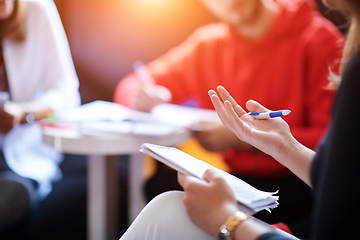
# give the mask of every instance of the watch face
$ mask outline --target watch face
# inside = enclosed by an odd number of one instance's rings
[[[34,123],[35,122],[35,118],[34,114],[30,113],[28,113],[25,118],[26,122],[29,123]]]

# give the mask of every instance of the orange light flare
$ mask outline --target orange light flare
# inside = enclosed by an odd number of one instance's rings
[[[181,1],[167,0],[132,0],[127,2],[128,6],[132,13],[138,16],[142,16],[144,18],[167,18],[175,14],[176,15],[181,8],[182,4],[181,5]]]

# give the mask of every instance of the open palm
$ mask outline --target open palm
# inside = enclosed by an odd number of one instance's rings
[[[228,127],[239,139],[252,145],[262,151],[276,158],[276,157],[282,150],[288,138],[289,140],[292,136],[288,124],[281,118],[276,118],[263,120],[255,119],[252,117],[240,106],[237,103],[227,91],[224,87],[220,86],[217,89],[219,95],[213,90],[209,90],[209,95],[214,106],[220,118],[226,127]],[[246,105],[247,109],[252,112],[258,111],[263,112],[270,111],[253,100],[249,100]]]

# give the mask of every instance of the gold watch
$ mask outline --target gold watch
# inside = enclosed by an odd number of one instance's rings
[[[220,227],[220,229],[218,237],[221,240],[230,240],[232,239],[231,236],[232,231],[234,231],[238,225],[239,225],[244,221],[250,217],[249,215],[241,211],[237,211],[227,219],[225,223]]]

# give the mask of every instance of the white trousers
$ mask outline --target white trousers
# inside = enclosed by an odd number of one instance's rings
[[[194,224],[187,214],[182,201],[183,192],[177,191],[170,191],[159,195],[149,202],[137,217],[122,237],[121,240],[192,240],[190,239],[199,240],[215,240],[217,239],[202,230]]]

